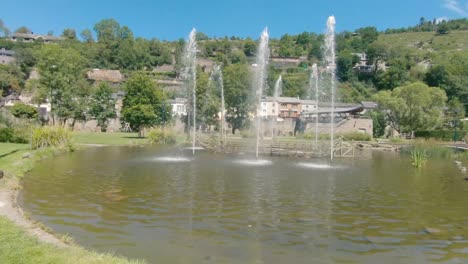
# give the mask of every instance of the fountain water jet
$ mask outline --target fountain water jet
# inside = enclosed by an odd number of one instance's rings
[[[283,83],[282,81],[282,77],[280,74],[275,84],[274,91],[274,96],[275,100],[282,95],[282,87]]]
[[[325,41],[325,61],[328,69],[330,73],[331,106],[330,121],[330,148],[331,146],[330,155],[330,159],[333,160],[334,156],[334,129],[335,123],[334,125],[335,105],[335,75],[336,71],[335,54],[335,26],[336,22],[334,16],[330,16],[327,21],[327,29]]]
[[[213,80],[219,89],[221,100],[221,107],[220,112],[221,110],[220,127],[220,138],[222,147],[224,146],[225,138],[224,130],[225,124],[225,107],[224,90],[223,77],[220,65],[216,65],[214,68],[209,80],[210,84]]]
[[[192,97],[192,125],[193,129],[192,134],[192,154],[195,155],[196,133],[196,52],[197,48],[196,39],[196,29],[194,28],[190,33],[188,41],[185,46],[183,57],[183,68],[182,77],[187,83],[187,96],[188,98]],[[190,127],[190,118],[188,118],[188,127]]]
[[[269,29],[265,28],[261,35],[259,46],[257,52],[256,58],[256,62],[257,68],[255,72],[254,86],[257,106],[256,121],[256,158],[258,158],[260,134],[260,129],[261,99],[264,88],[266,82],[267,74],[267,66],[269,58],[270,52],[268,44],[269,40],[268,30]]]

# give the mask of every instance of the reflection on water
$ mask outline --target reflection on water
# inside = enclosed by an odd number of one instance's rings
[[[421,170],[412,168],[408,159],[393,153],[372,153],[369,159],[336,161],[330,164],[325,161],[301,161],[285,158],[268,158],[267,166],[252,166],[241,161],[256,161],[230,156],[213,155],[205,151],[194,157],[179,150],[157,147],[138,148],[126,147],[106,147],[89,149],[43,162],[25,178],[21,203],[33,217],[59,232],[71,234],[77,242],[91,248],[133,257],[145,258],[151,263],[425,263],[467,263],[468,257],[468,183],[462,180],[462,174],[455,164],[445,161],[431,161]]]

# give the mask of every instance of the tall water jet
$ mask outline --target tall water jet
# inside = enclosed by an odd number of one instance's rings
[[[255,73],[254,85],[256,100],[257,107],[256,120],[256,157],[258,158],[260,134],[260,129],[261,107],[261,99],[266,81],[267,75],[267,66],[269,58],[270,52],[268,44],[269,40],[268,30],[269,29],[265,28],[261,35],[259,46],[257,52],[256,59],[256,63],[257,67]]]
[[[220,135],[221,145],[224,146],[225,138],[224,128],[225,126],[225,107],[224,90],[223,77],[220,65],[216,65],[213,70],[210,77],[209,82],[214,82],[217,89],[220,93],[221,104],[220,115]]]
[[[318,117],[319,98],[319,87],[318,82],[319,78],[317,65],[315,62],[312,66],[311,80],[311,84],[312,84],[312,80],[314,80],[315,94],[314,99],[315,97],[316,108],[315,127],[315,145],[317,145],[318,141],[318,121],[319,115]]]
[[[335,53],[335,24],[336,24],[334,16],[330,16],[327,21],[327,29],[325,41],[325,60],[328,70],[330,74],[331,106],[330,119],[330,147],[331,145],[330,156],[331,160],[333,160],[334,154],[334,129],[335,123],[334,125],[335,103],[335,76],[336,72]]]
[[[187,87],[187,98],[192,98],[191,108],[192,112],[192,154],[195,155],[196,133],[196,53],[197,49],[196,38],[196,30],[195,28],[190,32],[188,41],[185,46],[182,60],[183,64],[182,78],[186,81]],[[189,117],[187,121],[189,128],[190,119]]]
[[[274,96],[275,100],[282,95],[282,84],[283,86],[282,77],[280,74],[275,84],[274,89]]]

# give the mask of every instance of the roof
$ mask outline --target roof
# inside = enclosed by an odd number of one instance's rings
[[[92,71],[88,71],[87,74],[88,79],[96,81],[107,81],[115,83],[122,82],[123,80],[123,76],[120,72],[119,70],[107,70],[93,69]]]
[[[377,108],[378,106],[379,105],[375,102],[371,101],[362,101],[361,103],[364,107],[365,108]]]
[[[185,104],[187,101],[187,99],[183,98],[177,98],[170,100],[170,103],[173,104]]]
[[[14,56],[15,52],[11,50],[6,50],[5,48],[1,48],[3,49],[0,49],[0,55],[13,56]]]
[[[279,103],[299,103],[297,104],[301,103],[301,100],[297,98],[293,97],[278,97],[277,100]]]
[[[62,40],[65,38],[61,37],[53,36],[36,34],[24,33],[14,33],[13,36],[13,38],[24,38],[37,39],[41,38],[45,40]]]
[[[315,105],[316,103],[316,101],[314,100],[300,100],[301,104],[303,104],[307,105],[307,104],[311,105]]]
[[[348,113],[359,112],[363,110],[363,106],[359,104],[360,105],[355,105],[347,107],[335,107],[334,109],[334,113]],[[320,107],[315,111],[311,111],[303,112],[303,115],[313,114],[317,114],[317,113],[321,114],[330,113],[332,112],[332,108],[330,107]]]

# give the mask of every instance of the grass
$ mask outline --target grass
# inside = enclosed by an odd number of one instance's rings
[[[20,263],[24,264],[59,263],[89,264],[94,263],[126,264],[131,263],[144,263],[141,261],[133,261],[123,258],[114,256],[110,254],[103,254],[89,251],[79,247],[75,246],[64,248],[58,248],[50,244],[43,243],[25,233],[22,229],[4,217],[0,217],[0,263]]]
[[[78,144],[91,144],[114,145],[128,145],[143,144],[147,144],[148,142],[146,138],[139,138],[137,133],[113,132],[106,133],[96,132],[73,132],[72,134],[74,142]]]
[[[379,41],[380,41],[389,45],[392,47],[401,47],[399,46],[410,47],[421,52],[433,51],[440,52],[452,52],[462,50],[468,50],[468,39],[467,37],[468,31],[451,31],[449,34],[437,36],[436,37],[435,32],[414,32],[395,34],[383,34],[379,35]]]

